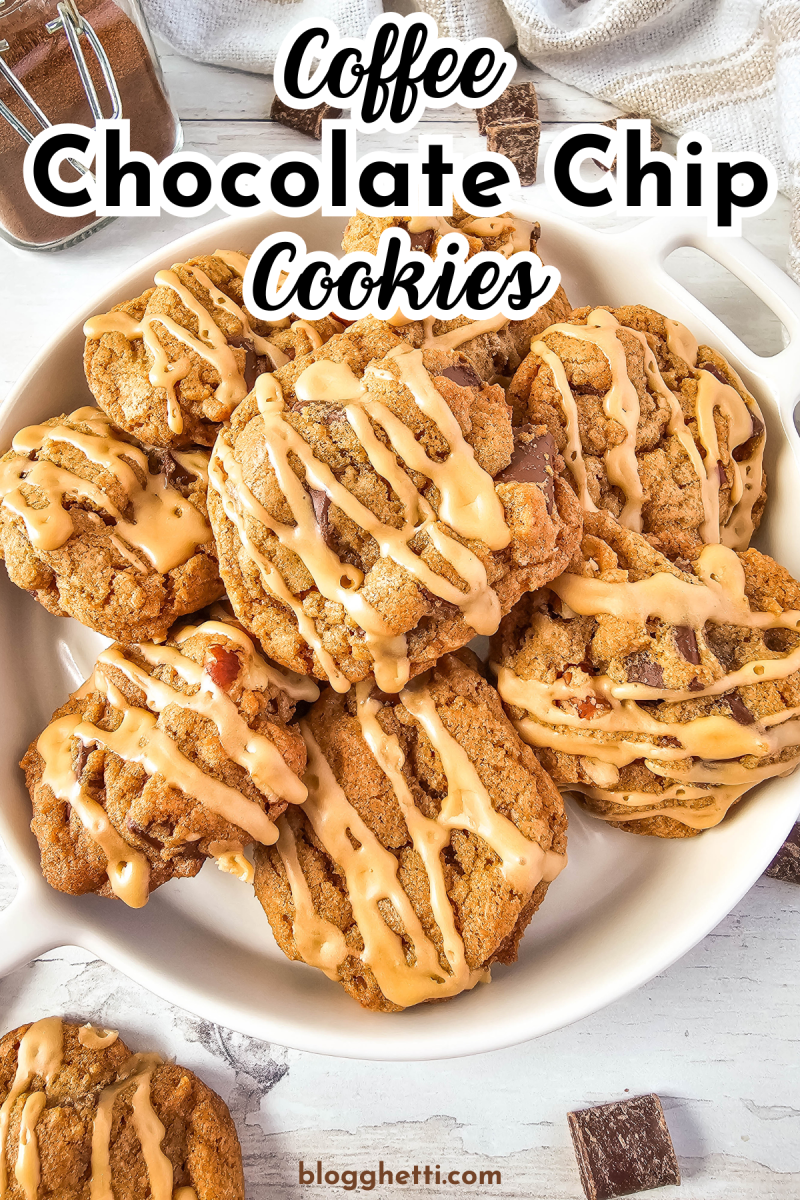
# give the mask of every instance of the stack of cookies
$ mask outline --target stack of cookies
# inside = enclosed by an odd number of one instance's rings
[[[135,908],[172,876],[194,876],[208,857],[253,886],[286,956],[319,968],[368,1009],[392,1011],[469,990],[515,956],[525,928],[567,860],[562,790],[574,793],[592,814],[634,832],[686,837],[716,823],[749,786],[792,768],[800,756],[794,669],[800,661],[800,589],[782,569],[747,546],[764,508],[764,425],[756,403],[726,361],[677,323],[642,307],[572,310],[562,290],[527,321],[291,320],[270,327],[248,313],[241,298],[246,255],[220,251],[159,272],[152,290],[86,323],[86,377],[98,405],[20,432],[1,462],[0,544],[11,578],[56,614],[68,614],[111,639],[86,683],[58,711],[23,759],[45,876],[60,891],[116,896]],[[375,252],[383,229],[401,225],[417,251],[435,256],[438,239],[454,229],[469,238],[470,252],[535,250],[540,228],[509,215],[484,220],[457,209],[451,218],[354,216],[345,230],[343,249]],[[496,688],[468,642],[490,635]]]

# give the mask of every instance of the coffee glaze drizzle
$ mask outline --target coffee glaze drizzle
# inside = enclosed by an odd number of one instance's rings
[[[164,574],[190,559],[198,547],[211,541],[211,529],[202,514],[168,480],[167,473],[150,474],[147,456],[139,447],[115,436],[117,431],[107,416],[94,407],[84,407],[70,414],[65,421],[90,427],[90,431],[72,429],[69,424],[37,425],[24,428],[13,438],[12,449],[19,457],[0,462],[0,505],[23,521],[32,547],[51,552],[63,546],[75,532],[72,515],[63,503],[70,498],[84,499],[113,519],[112,540],[117,550],[141,571],[149,568],[127,549],[125,543],[139,551],[154,569]],[[112,474],[129,499],[132,514],[128,519],[114,505],[105,490],[64,467],[35,457],[47,444],[72,446],[91,463]],[[174,452],[172,457],[187,472],[206,483],[208,456],[200,452]],[[38,509],[29,504],[22,487],[31,487],[48,502]],[[143,484],[132,463],[144,479]]]
[[[117,1081],[103,1089],[99,1096],[93,1129],[91,1157],[90,1200],[114,1200],[110,1155],[114,1105],[119,1095],[127,1089],[133,1089],[129,1099],[133,1123],[146,1166],[152,1200],[173,1200],[173,1165],[160,1147],[166,1132],[152,1105],[151,1092],[153,1071],[164,1063],[158,1054],[137,1054],[132,1056],[121,1066]]]
[[[763,428],[760,411],[737,375],[736,379],[747,399],[702,366],[695,369],[697,441],[686,423],[679,400],[664,382],[654,353],[643,332],[624,326],[606,309],[594,309],[587,317],[586,325],[560,323],[547,328],[532,345],[532,349],[551,370],[565,421],[564,461],[572,474],[583,509],[590,512],[598,511],[589,493],[587,470],[581,441],[577,404],[560,358],[543,340],[552,332],[597,346],[606,358],[613,382],[603,401],[605,415],[623,427],[624,440],[604,453],[607,479],[621,490],[625,503],[618,520],[627,527],[641,533],[643,495],[636,452],[640,409],[637,391],[628,375],[625,350],[615,332],[622,327],[642,344],[645,372],[650,389],[666,401],[671,414],[666,431],[678,439],[700,484],[704,518],[699,533],[704,543],[720,542],[735,549],[746,549],[753,532],[752,510],[760,494],[764,439],[760,438],[750,459],[738,462],[731,452],[752,438],[756,419]],[[732,511],[720,530],[721,451],[716,431],[714,413],[718,411],[727,418],[728,468],[733,474],[730,496]],[[698,349],[695,339],[679,322],[666,320],[668,348],[696,368]]]
[[[110,1157],[114,1107],[119,1096],[126,1091],[133,1125],[147,1170],[150,1200],[197,1200],[197,1193],[191,1185],[173,1190],[173,1165],[161,1148],[166,1131],[153,1107],[151,1093],[153,1072],[165,1061],[158,1054],[136,1054],[128,1057],[121,1065],[117,1079],[99,1092],[93,1123],[88,1200],[115,1200]],[[4,1200],[9,1191],[6,1159],[10,1116],[15,1105],[37,1076],[50,1086],[64,1065],[64,1023],[60,1017],[39,1020],[29,1027],[18,1048],[16,1073],[8,1095],[0,1110],[0,1200]],[[40,1162],[36,1126],[47,1103],[46,1091],[35,1091],[27,1096],[22,1111],[15,1176],[26,1200],[38,1200],[41,1182]],[[79,1032],[78,1040],[85,1049],[103,1051],[117,1039],[116,1031],[105,1032],[103,1037],[82,1036],[92,1026],[85,1026]]]
[[[157,775],[248,836],[245,840],[271,844],[279,836],[275,825],[260,805],[235,788],[209,775],[182,753],[167,732],[158,726],[158,715],[173,706],[212,721],[224,753],[244,769],[267,799],[303,804],[307,790],[268,737],[251,729],[234,702],[201,665],[181,653],[178,647],[141,643],[134,649],[153,667],[167,666],[195,690],[189,695],[158,679],[129,658],[125,648],[115,645],[100,653],[94,674],[82,692],[98,692],[123,718],[116,731],[104,730],[75,714],[52,721],[36,743],[45,766],[41,782],[72,807],[87,832],[105,854],[111,891],[132,908],[142,907],[148,900],[150,867],[146,855],[125,841],[76,773],[73,761],[73,738],[90,748],[103,747],[127,762],[138,763],[150,776]],[[179,643],[196,634],[216,636],[240,646],[244,663],[243,686],[259,689],[276,682],[298,698],[313,699],[318,692],[312,681],[286,679],[257,652],[250,638],[234,625],[212,621],[182,629]],[[223,844],[218,854],[224,870],[236,866],[235,874],[249,878],[241,842]],[[112,680],[113,671],[119,671],[146,696],[147,709],[132,706]]]
[[[755,660],[698,690],[662,689],[635,682],[617,683],[605,674],[551,682],[520,678],[509,668],[495,665],[500,695],[507,704],[527,710],[528,716],[515,722],[518,732],[529,745],[577,756],[594,784],[564,783],[561,788],[631,809],[623,815],[593,813],[609,821],[634,820],[657,815],[668,816],[696,830],[715,826],[740,796],[763,779],[789,774],[800,761],[800,709],[791,709],[744,724],[720,712],[680,722],[656,720],[641,702],[664,701],[672,703],[731,693],[736,688],[788,677],[800,670],[800,645],[780,659]],[[705,546],[695,566],[697,581],[662,572],[635,582],[609,582],[566,573],[548,585],[574,614],[593,616],[610,615],[644,624],[651,617],[692,630],[699,646],[706,645],[703,630],[706,622],[758,630],[783,629],[800,632],[800,611],[753,612],[746,595],[744,569],[735,552],[721,545]],[[653,776],[673,781],[661,792],[616,791],[619,769],[641,759]],[[796,758],[749,767],[738,761],[748,755],[762,760],[791,747],[798,749]],[[590,719],[561,707],[565,701],[589,701],[595,714]],[[683,801],[706,800],[704,807],[686,807]],[[544,615],[536,613],[534,623],[548,621]],[[662,738],[678,744],[664,746]]]
[[[8,1094],[0,1109],[0,1200],[5,1200],[8,1190],[7,1146],[11,1113],[18,1100],[26,1093],[35,1078],[43,1079],[46,1086],[55,1078],[63,1063],[63,1026],[60,1018],[45,1018],[32,1024],[21,1039],[18,1047],[16,1072]],[[23,1108],[20,1128],[18,1157],[14,1174],[27,1200],[35,1200],[39,1190],[40,1164],[36,1125],[46,1103],[46,1092],[38,1091],[28,1095]]]
[[[217,287],[200,267],[184,265],[184,269],[210,294],[211,310],[182,283],[174,269],[162,270],[155,274],[155,285],[171,289],[182,304],[197,320],[198,332],[193,334],[167,313],[147,310],[139,320],[121,311],[114,311],[90,318],[84,325],[84,335],[90,339],[97,339],[108,333],[120,333],[130,341],[142,338],[152,361],[148,376],[152,386],[165,390],[168,426],[173,433],[182,434],[184,423],[175,387],[191,371],[191,360],[187,354],[173,361],[158,334],[157,325],[213,367],[220,379],[211,399],[203,402],[203,415],[214,423],[227,419],[249,390],[235,353],[225,333],[215,319],[215,312],[222,309],[242,325],[241,337],[251,344],[256,355],[268,357],[275,370],[290,360],[273,342],[254,331],[245,309]],[[248,262],[247,256],[232,251],[215,251],[214,256],[220,259],[236,274],[243,278]],[[307,321],[297,321],[294,326],[307,332],[314,348],[321,344],[320,336]],[[286,321],[277,323],[276,328],[286,327]]]
[[[525,839],[512,822],[494,810],[489,794],[464,749],[445,729],[428,688],[415,684],[399,693],[399,701],[419,723],[440,759],[449,787],[436,819],[428,818],[417,808],[403,772],[404,755],[397,737],[384,731],[377,718],[382,703],[371,696],[372,681],[357,684],[357,711],[363,737],[390,783],[403,814],[413,846],[425,867],[429,882],[431,911],[441,934],[446,970],[398,877],[398,859],[383,846],[347,798],[306,722],[301,724],[308,751],[308,800],[303,810],[323,848],[344,873],[353,917],[365,945],[359,956],[372,971],[385,998],[401,1007],[455,995],[488,978],[488,971],[469,969],[446,887],[441,853],[449,844],[453,829],[467,830],[483,840],[499,858],[502,873],[516,892],[527,898],[541,881],[554,879],[565,864],[566,858]],[[277,844],[294,902],[293,936],[301,957],[333,978],[350,952],[340,929],[315,912],[307,881],[300,867],[295,836],[288,822],[280,819],[281,835]],[[392,906],[404,929],[413,954],[410,962],[402,939],[386,924],[379,905],[383,900]]]
[[[377,541],[382,557],[392,559],[435,596],[458,607],[477,633],[492,633],[500,621],[500,606],[479,557],[440,528],[443,522],[464,539],[479,539],[493,551],[507,547],[511,536],[492,478],[478,463],[449,406],[436,389],[423,364],[422,352],[403,344],[392,351],[360,381],[345,364],[323,359],[307,367],[294,384],[300,401],[329,401],[341,406],[374,471],[387,482],[404,507],[405,520],[401,529],[385,524],[339,482],[330,467],[315,457],[311,448],[285,419],[287,411],[278,381],[273,375],[260,375],[255,390],[269,462],[295,521],[291,526],[272,517],[249,489],[225,435],[217,440],[210,466],[210,482],[221,498],[226,515],[235,526],[244,549],[258,567],[265,587],[294,612],[302,638],[313,648],[328,679],[337,691],[347,691],[350,684],[323,646],[314,624],[271,561],[256,547],[246,528],[248,520],[264,527],[302,560],[322,596],[341,605],[348,617],[364,630],[379,688],[397,693],[409,679],[410,668],[405,636],[395,634],[362,594],[363,571],[341,560],[320,536],[311,497],[291,465],[290,454],[302,464],[308,486],[320,492]],[[430,458],[409,427],[368,390],[370,372],[379,380],[398,378],[451,448],[443,463]],[[457,586],[431,569],[409,544],[421,533],[456,570],[464,586]],[[410,470],[434,482],[440,496],[438,514],[413,482]],[[372,424],[378,424],[388,436],[391,448],[378,437]]]

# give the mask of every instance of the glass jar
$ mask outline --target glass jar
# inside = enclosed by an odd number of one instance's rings
[[[29,196],[23,181],[24,155],[31,140],[45,125],[69,122],[92,127],[98,117],[119,116],[130,119],[131,149],[147,153],[160,162],[183,144],[180,123],[171,107],[146,21],[137,0],[0,0],[0,237],[20,248],[56,251],[83,240],[114,218],[52,216],[39,208]],[[72,167],[64,165],[63,178],[78,178]]]

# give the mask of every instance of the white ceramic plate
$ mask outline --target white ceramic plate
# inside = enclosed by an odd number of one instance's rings
[[[456,1056],[498,1049],[549,1032],[591,1013],[640,985],[681,956],[721,920],[759,876],[783,840],[800,806],[800,775],[763,784],[721,826],[698,837],[674,842],[625,835],[571,808],[568,869],[554,884],[522,944],[518,965],[495,969],[493,983],[450,1001],[391,1015],[367,1013],[315,969],[285,960],[251,891],[208,864],[196,880],[173,881],[156,892],[143,911],[95,897],[66,897],[50,889],[39,873],[37,846],[29,829],[30,805],[17,764],[26,746],[91,667],[102,640],[70,620],[56,620],[8,582],[3,571],[0,581],[0,647],[5,699],[0,737],[0,765],[5,786],[0,807],[0,832],[19,874],[19,894],[0,918],[0,976],[56,945],[76,944],[96,954],[157,994],[206,1018],[255,1037],[308,1051],[373,1059],[417,1060]],[[559,266],[573,303],[645,303],[689,324],[697,336],[726,353],[758,398],[767,421],[770,506],[757,543],[800,575],[800,544],[796,518],[800,481],[792,414],[800,389],[800,289],[746,241],[708,239],[688,223],[651,221],[626,234],[602,234],[550,215],[541,245],[544,259]],[[88,402],[82,364],[84,318],[144,290],[158,268],[219,247],[252,249],[262,237],[286,225],[280,217],[230,218],[173,243],[129,271],[56,336],[32,364],[0,412],[0,445],[6,446],[18,428]],[[695,244],[725,264],[771,306],[788,330],[789,345],[772,359],[759,358],[663,270],[663,261],[673,248]],[[310,247],[338,251],[342,222],[313,216],[292,223]]]

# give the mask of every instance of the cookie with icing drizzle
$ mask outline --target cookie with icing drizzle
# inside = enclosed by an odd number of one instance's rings
[[[695,558],[703,545],[720,542],[737,550],[746,549],[762,514],[766,497],[763,467],[764,423],[757,404],[731,366],[712,348],[699,345],[684,326],[640,305],[616,309],[581,309],[535,338],[530,353],[515,375],[507,394],[517,420],[546,424],[566,463],[566,475],[587,511],[608,510],[628,528],[644,533],[670,557]]]
[[[330,317],[309,321],[287,318],[275,325],[254,318],[244,307],[242,289],[248,256],[239,252],[219,250],[157,272],[154,287],[103,314],[92,317],[85,324],[86,341],[84,363],[87,381],[98,404],[118,425],[146,443],[162,447],[211,446],[220,427],[253,386],[256,377],[320,345],[342,326]]]
[[[50,1197],[101,1200],[228,1200],[245,1200],[241,1150],[233,1120],[223,1100],[192,1072],[153,1053],[131,1053],[116,1031],[48,1017],[10,1031],[0,1041],[0,1194],[8,1200],[43,1200]]]
[[[96,408],[86,407],[21,430],[0,460],[0,552],[12,582],[31,593],[50,613],[71,616],[103,635],[126,642],[162,637],[177,618],[219,598],[223,591],[206,506],[209,452],[199,448],[174,452],[144,448]]]
[[[116,644],[100,653],[93,675],[53,716],[45,731],[32,743],[22,762],[33,807],[32,829],[39,843],[43,873],[53,888],[72,894],[92,892],[120,898],[131,907],[143,907],[151,891],[173,877],[195,876],[207,858],[248,882],[253,870],[243,851],[249,844],[277,840],[276,819],[289,804],[302,804],[307,794],[301,779],[307,757],[301,735],[291,721],[299,701],[314,701],[319,691],[311,680],[280,671],[267,661],[241,626],[220,609],[195,623],[175,627],[164,643]]]
[[[511,320],[501,315],[481,320],[459,317],[447,321],[431,318],[409,321],[400,312],[392,321],[398,333],[416,347],[458,349],[467,354],[481,377],[487,381],[507,383],[529,351],[532,339],[553,323],[568,319],[572,307],[560,285],[553,297],[526,320]],[[439,242],[446,233],[459,232],[468,239],[470,256],[481,251],[491,251],[507,256],[520,251],[536,251],[540,230],[539,222],[530,222],[507,213],[492,218],[476,217],[457,206],[452,217],[372,216],[359,212],[348,221],[342,245],[345,251],[376,253],[380,236],[388,228],[401,227],[409,232],[413,249],[435,256]]]
[[[339,692],[373,674],[382,690],[394,693],[443,654],[468,642],[477,633],[491,633],[524,591],[540,585],[563,569],[577,544],[581,517],[575,495],[560,477],[557,451],[543,428],[533,426],[515,436],[501,387],[483,383],[466,356],[450,349],[414,349],[385,323],[367,317],[305,358],[258,379],[254,393],[240,406],[214,447],[210,472],[210,511],[226,588],[237,616],[260,640],[269,655],[290,668],[328,680]]]
[[[383,694],[365,680],[344,697],[328,689],[301,724],[308,748],[307,803],[279,819],[280,836],[274,847],[257,849],[255,886],[278,943],[288,957],[320,968],[366,1008],[393,1012],[418,1003],[451,997],[489,979],[490,964],[514,962],[523,931],[566,861],[566,822],[558,791],[505,717],[497,692],[478,674],[476,657],[466,650],[442,658],[433,670],[396,695]]]
[[[576,793],[590,813],[629,832],[674,838],[692,836],[719,823],[734,804],[761,781],[790,773],[800,761],[800,585],[779,565],[753,548],[740,553],[720,544],[706,545],[693,563],[672,564],[642,536],[619,525],[608,513],[587,514],[581,552],[560,579],[525,598],[503,622],[491,648],[498,689],[520,735],[530,744],[561,789]]]

